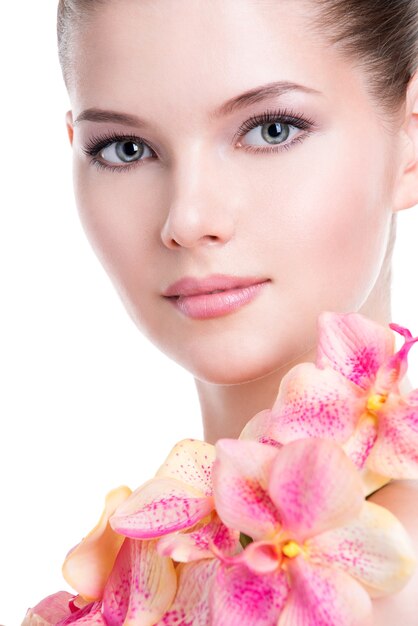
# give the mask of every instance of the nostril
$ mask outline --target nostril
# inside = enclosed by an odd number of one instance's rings
[[[208,235],[203,238],[203,239],[212,242],[217,242],[219,239],[219,237],[215,235]]]

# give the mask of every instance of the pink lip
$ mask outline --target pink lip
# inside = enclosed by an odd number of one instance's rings
[[[203,279],[191,277],[185,277],[170,285],[163,294],[165,296],[188,296],[202,294],[208,294],[213,291],[220,290],[224,291],[241,287],[246,287],[266,281],[267,279],[255,277],[240,277],[215,274]]]
[[[203,279],[198,279],[191,277],[186,277],[170,285],[163,295],[169,298],[172,304],[188,317],[195,319],[206,319],[228,314],[250,302],[257,296],[269,279],[250,277],[236,277],[217,274]],[[216,293],[210,292],[221,290]]]

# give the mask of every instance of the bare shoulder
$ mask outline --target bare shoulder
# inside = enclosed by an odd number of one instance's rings
[[[411,537],[418,558],[418,480],[398,480],[390,483],[368,498],[368,500],[385,507],[395,515],[401,521]],[[418,568],[403,590],[392,596],[385,598],[374,600],[374,617],[373,626],[392,626],[400,622],[404,626],[418,626]]]

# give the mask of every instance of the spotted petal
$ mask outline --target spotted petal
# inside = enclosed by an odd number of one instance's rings
[[[271,409],[265,409],[253,416],[247,423],[239,435],[239,439],[247,439],[259,441],[261,443],[265,443],[280,448],[283,444],[274,439],[275,429],[276,429],[277,417],[275,417]]]
[[[215,450],[214,446],[206,442],[193,439],[185,439],[176,444],[166,459],[157,472],[155,477],[162,478],[174,478],[187,484],[202,492],[202,494],[209,496],[212,492],[211,477],[212,467],[215,456]]]
[[[388,357],[393,354],[395,347],[395,336],[389,329],[359,313],[349,313],[341,314],[325,311],[320,314],[318,321],[319,338],[316,363],[319,368],[331,367],[348,379],[366,391],[372,386],[379,368]]]
[[[145,541],[126,539],[118,555],[113,569],[104,591],[102,611],[106,622],[114,626],[153,626],[164,614],[170,606],[176,594],[177,579],[173,561],[167,557],[160,556],[156,551],[155,540]]]
[[[208,626],[211,624],[210,617],[209,596],[213,581],[220,564],[216,559],[203,559],[185,564],[181,563],[177,566],[178,581],[178,588],[176,596],[171,606],[156,626]]]
[[[169,556],[177,562],[186,562],[206,558],[213,558],[214,554],[210,546],[212,542],[222,553],[227,555],[235,553],[240,550],[239,532],[226,527],[214,511],[210,516],[202,520],[189,531],[172,533],[161,538],[157,544],[157,549],[158,553],[165,556]]]
[[[349,439],[343,444],[343,449],[360,471],[363,469],[377,438],[377,427],[376,420],[365,412],[360,418],[357,425]]]
[[[98,523],[84,539],[68,553],[62,567],[62,572],[66,581],[88,601],[101,599],[104,587],[112,568],[119,550],[125,538],[115,533],[108,523],[109,518],[118,506],[127,499],[132,492],[128,487],[122,486],[111,491],[106,497],[104,510]]]
[[[268,491],[279,512],[284,529],[297,540],[301,541],[332,528],[343,525],[356,517],[361,510],[364,499],[361,479],[354,465],[338,444],[328,440],[311,438],[303,439],[287,444],[277,451],[277,455],[272,467]]]
[[[71,614],[70,603],[77,597],[66,591],[59,591],[44,598],[34,607],[28,610],[21,626],[51,626],[60,620]]]
[[[272,416],[269,421],[267,435],[272,438],[284,444],[297,439],[307,437],[316,437],[332,439],[339,442],[344,442],[352,433],[359,417],[363,411],[366,401],[365,395],[363,391],[331,368],[320,369],[311,363],[300,363],[291,369],[282,379],[278,396],[272,408]]]
[[[278,618],[288,597],[289,587],[285,572],[278,568],[273,573],[258,575],[249,570],[244,564],[229,566],[221,565],[218,570],[211,595],[211,626],[270,626],[277,623]]]
[[[67,618],[54,624],[54,626],[67,626],[71,625],[78,626],[108,626],[108,625],[103,616],[101,609],[101,602],[92,602],[82,610],[78,611]]]
[[[174,531],[191,527],[212,511],[214,507],[212,496],[204,496],[201,491],[174,478],[154,478],[139,487],[122,505],[118,507],[109,521],[113,529],[120,534],[133,538],[152,538],[159,537]]]
[[[370,469],[396,479],[418,479],[418,404],[417,389],[403,399],[398,396],[390,396],[378,416],[378,435],[376,443],[370,453],[367,464]]]
[[[291,592],[277,625],[282,626],[353,626],[364,625],[364,620],[372,618],[372,605],[369,595],[363,587],[346,573],[335,568],[330,568],[313,564],[307,561],[301,555],[288,561],[288,571],[290,578]]]
[[[352,435],[342,446],[345,452],[357,467],[360,473],[362,479],[365,497],[366,497],[389,482],[391,478],[380,473],[372,471],[369,466],[368,461],[370,455],[377,440],[378,430],[376,420],[365,412],[361,417]]]
[[[399,591],[407,582],[415,569],[416,560],[413,556],[414,550],[408,533],[396,517],[388,509],[371,502],[365,502],[360,515],[355,520],[344,526],[318,535],[307,542],[309,558],[312,562],[342,569],[363,584],[370,594],[374,598]]]
[[[215,506],[220,518],[228,527],[239,530],[255,539],[262,539],[265,535],[273,533],[281,524],[275,507],[267,491],[267,487],[272,464],[276,456],[280,451],[274,447],[249,440],[221,439],[215,443],[216,455],[213,471],[213,479]]]

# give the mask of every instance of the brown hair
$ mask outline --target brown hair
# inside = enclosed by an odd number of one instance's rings
[[[418,64],[418,0],[305,0],[310,19],[309,24],[313,31],[342,53],[345,57],[353,60],[363,69],[367,77],[367,88],[377,107],[389,117],[396,113],[404,101],[407,85]],[[72,34],[78,30],[100,6],[111,0],[59,0],[57,16],[57,33],[59,58],[67,89],[71,83],[71,62]]]
[[[314,34],[334,47],[340,53],[362,69],[367,80],[366,87],[375,105],[377,113],[382,115],[382,119],[394,125],[405,101],[407,85],[418,65],[418,0],[305,0],[307,10],[310,16],[309,26]],[[57,27],[59,58],[66,87],[70,87],[72,79],[72,36],[93,14],[104,3],[111,0],[59,0]],[[390,285],[390,271],[388,271],[396,234],[396,213],[393,213],[389,240],[383,267],[385,284]]]
[[[310,22],[313,30],[339,51],[346,58],[362,69],[366,78],[366,87],[378,111],[382,112],[386,118],[393,121],[404,102],[408,83],[418,66],[418,0],[314,0],[309,3],[315,7]]]
[[[73,57],[72,53],[73,45],[73,36],[80,28],[103,4],[110,0],[59,0],[57,15],[57,30],[58,54],[64,80],[67,90],[71,89],[73,74]]]

